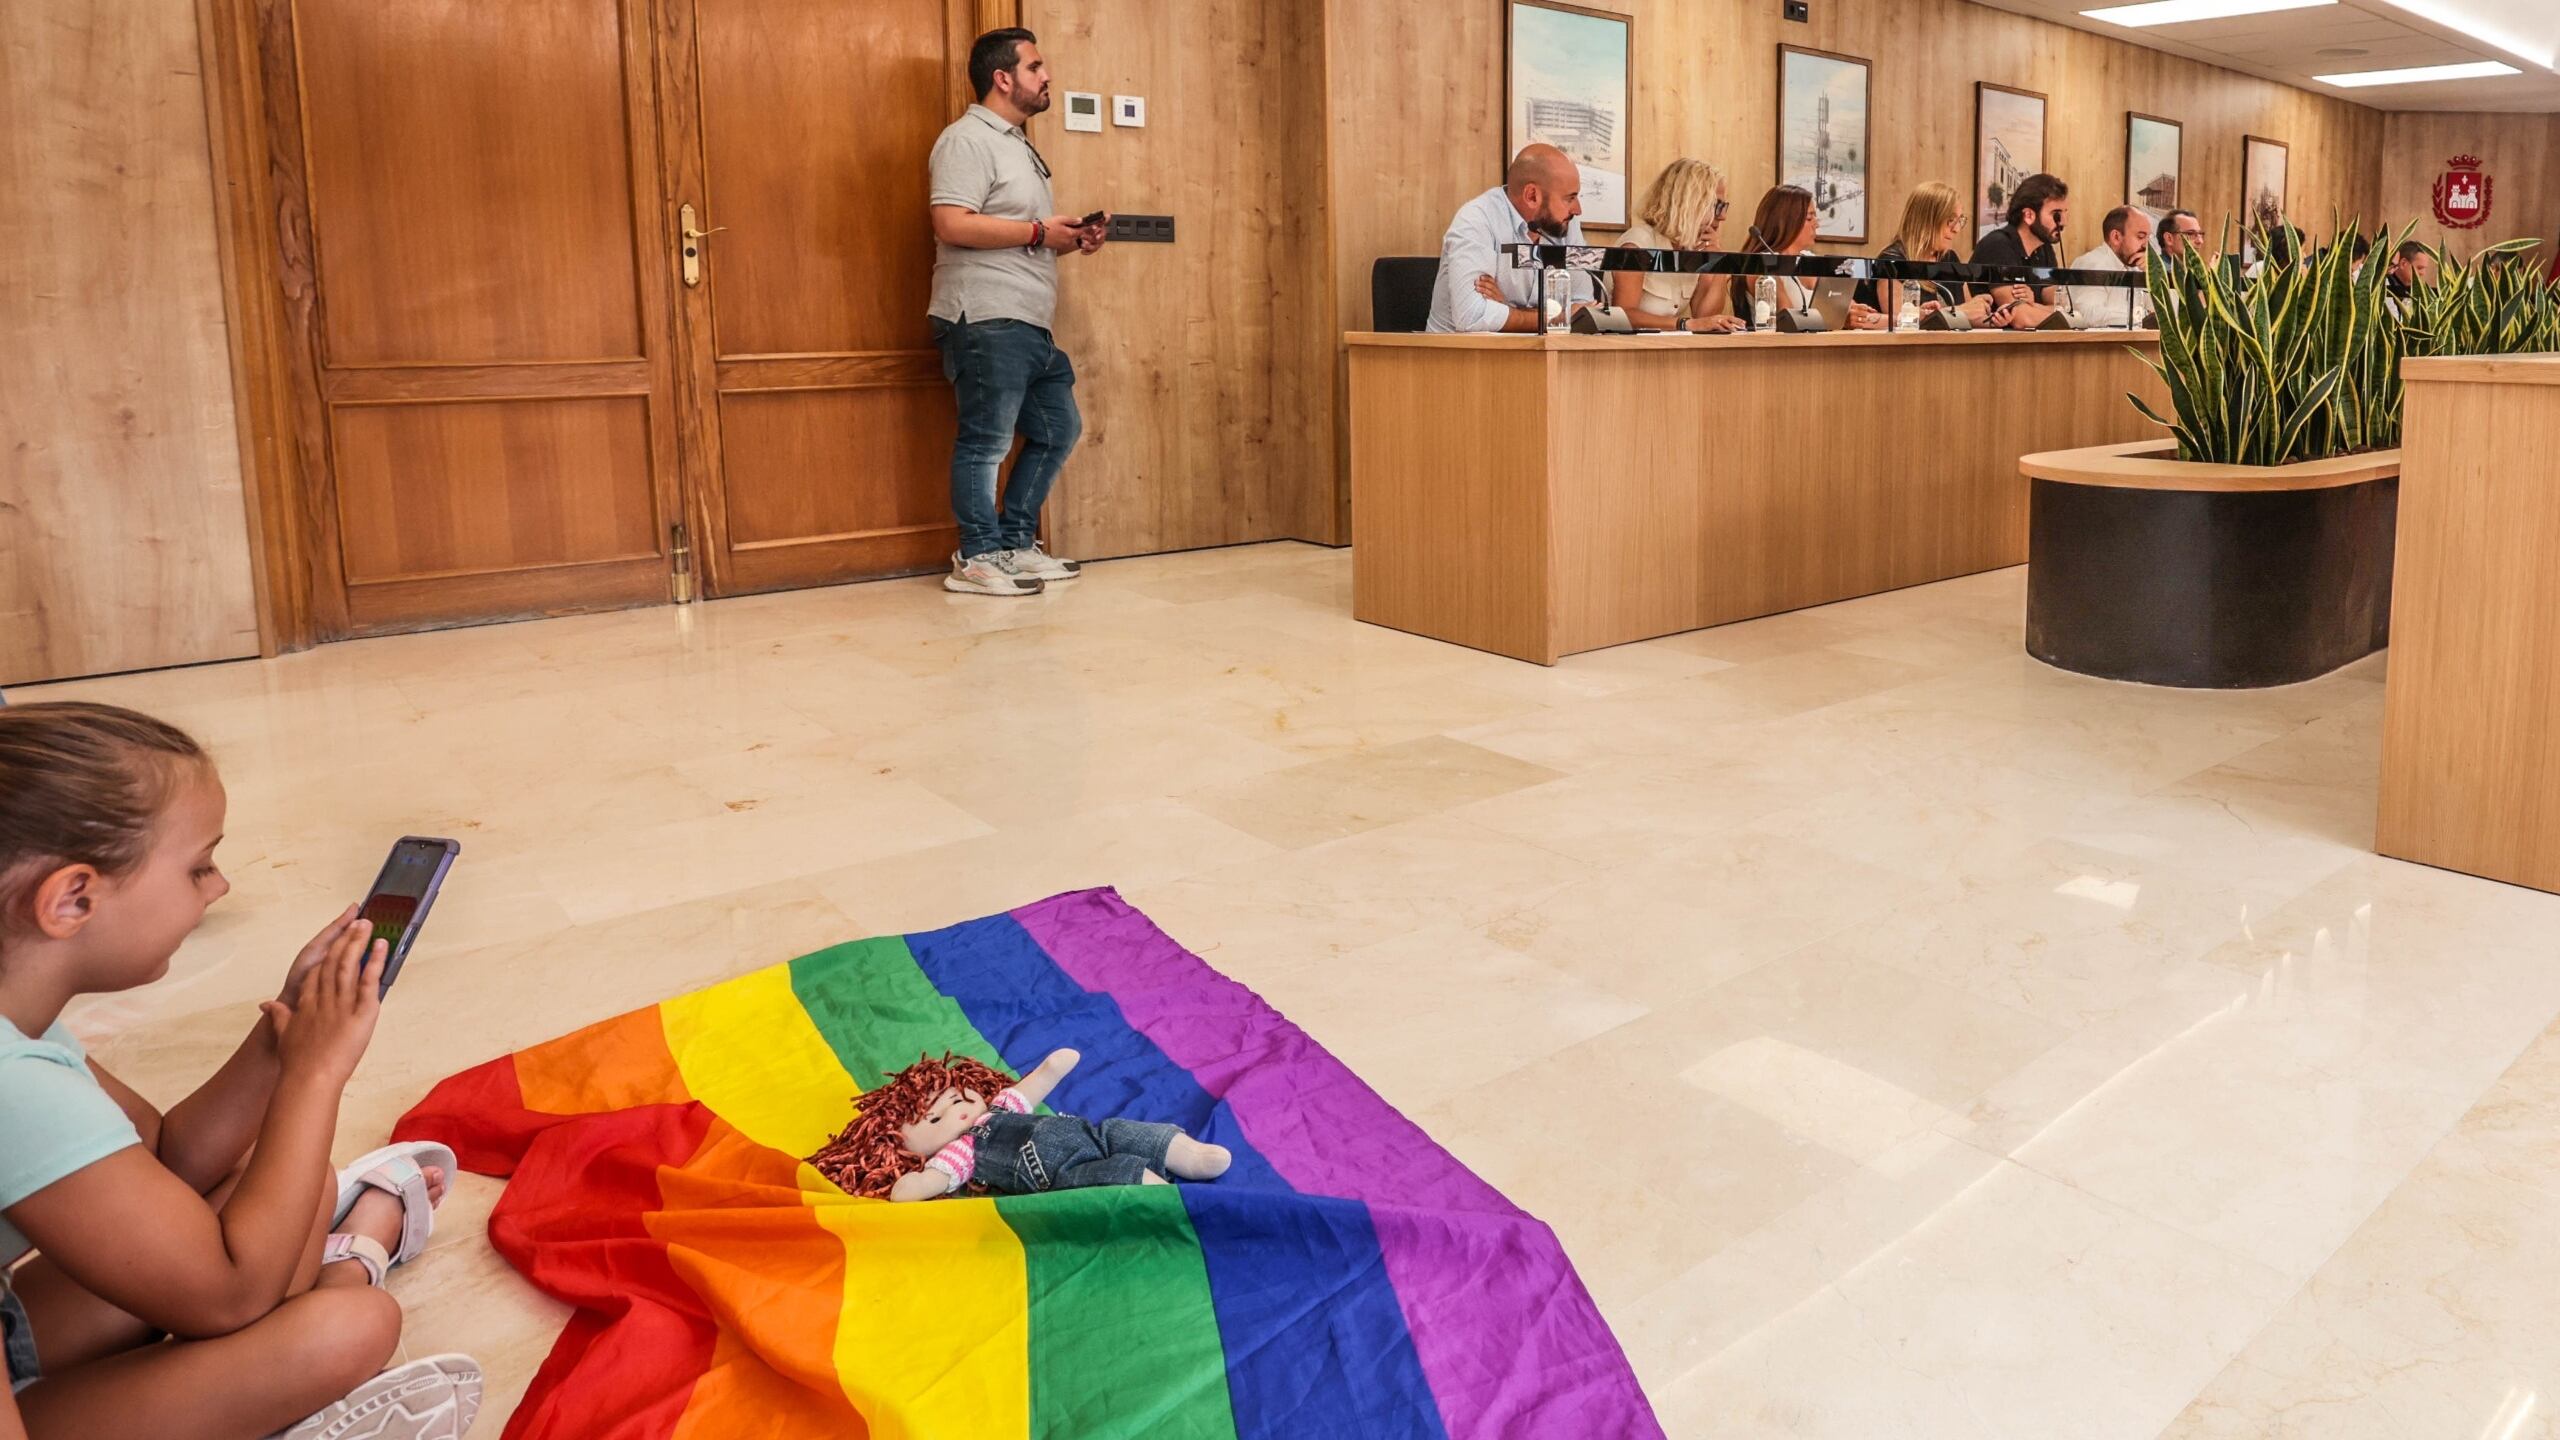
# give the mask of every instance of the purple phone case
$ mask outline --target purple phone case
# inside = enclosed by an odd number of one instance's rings
[[[394,871],[403,848],[411,846],[431,847],[439,852],[436,867],[418,901],[416,910],[387,959],[381,984],[381,993],[386,996],[423,928],[444,882],[460,852],[460,843],[449,838],[405,836],[396,842],[373,886],[368,890],[364,908],[370,908],[373,897],[379,894]]]

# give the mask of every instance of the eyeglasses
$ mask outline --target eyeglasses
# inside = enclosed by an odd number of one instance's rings
[[[1728,199],[1719,198],[1714,203],[1712,217],[1715,222],[1720,222],[1728,212],[1730,207]]]
[[[1035,145],[1025,135],[1020,138],[1030,152],[1040,178],[1045,182],[1054,178],[1052,172]]]

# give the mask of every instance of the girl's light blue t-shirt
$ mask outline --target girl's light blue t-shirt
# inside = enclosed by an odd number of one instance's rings
[[[30,1196],[85,1167],[141,1141],[129,1117],[89,1071],[83,1046],[59,1021],[33,1040],[5,1019],[0,1019],[0,1270],[12,1264],[33,1247],[4,1213]]]

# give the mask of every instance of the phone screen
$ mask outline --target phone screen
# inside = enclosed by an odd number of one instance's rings
[[[375,939],[388,941],[391,949],[381,983],[385,994],[397,975],[460,848],[457,841],[406,836],[395,845],[360,911],[360,917],[373,923]]]
[[[1079,228],[1090,228],[1099,224],[1106,218],[1108,211],[1098,210],[1082,218],[1079,222]]]

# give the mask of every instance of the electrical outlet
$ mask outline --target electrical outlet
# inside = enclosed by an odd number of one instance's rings
[[[1175,219],[1171,216],[1116,214],[1112,217],[1108,239],[1115,241],[1138,243],[1175,243]]]

